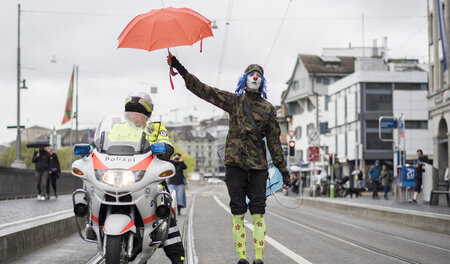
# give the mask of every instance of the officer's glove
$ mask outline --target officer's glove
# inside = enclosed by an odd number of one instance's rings
[[[170,66],[176,69],[181,76],[183,76],[188,72],[184,66],[179,62],[175,56],[171,56],[173,57],[170,57],[171,63],[170,61]]]
[[[283,184],[289,187],[291,187],[291,179],[289,173],[286,171],[282,173],[283,180]]]

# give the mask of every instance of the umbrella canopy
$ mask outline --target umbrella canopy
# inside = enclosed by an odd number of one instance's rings
[[[118,38],[119,42],[118,48],[130,48],[141,49],[150,51],[160,49],[186,45],[191,45],[204,38],[212,36],[211,21],[200,14],[188,8],[177,8],[170,7],[156,10],[154,10],[137,16],[127,25]]]
[[[27,147],[30,148],[38,148],[42,146],[45,147],[50,146],[49,142],[46,140],[35,140],[33,141],[32,141],[26,144]]]

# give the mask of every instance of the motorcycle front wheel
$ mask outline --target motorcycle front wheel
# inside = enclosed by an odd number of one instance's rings
[[[106,241],[105,262],[105,264],[121,264],[128,263],[128,262],[125,258],[125,249],[126,249],[124,236],[123,235],[119,236],[114,236],[108,235]]]

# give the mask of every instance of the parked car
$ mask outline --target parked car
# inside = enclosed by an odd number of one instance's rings
[[[209,178],[207,182],[210,184],[219,184],[223,182],[223,181],[217,178]]]

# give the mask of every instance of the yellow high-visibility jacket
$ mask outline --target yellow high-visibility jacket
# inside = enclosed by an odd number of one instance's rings
[[[150,146],[155,143],[165,143],[172,146],[169,137],[167,130],[162,122],[157,122],[147,123],[146,128],[144,129],[135,126],[127,122],[124,123],[115,124],[112,129],[108,135],[108,139],[111,141],[118,141],[139,142],[141,139],[143,131],[147,136],[147,140]]]

